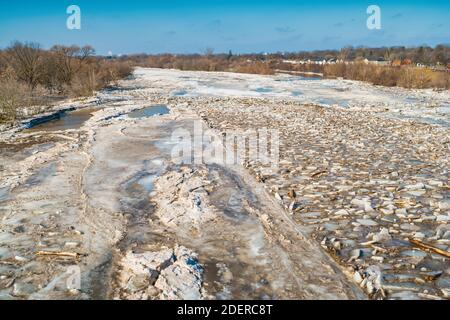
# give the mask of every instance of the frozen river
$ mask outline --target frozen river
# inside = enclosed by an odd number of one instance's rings
[[[431,89],[419,90],[374,86],[363,82],[339,79],[335,80],[315,78],[308,78],[281,74],[273,76],[249,75],[249,74],[196,72],[156,69],[137,69],[136,76],[143,77],[152,82],[153,86],[161,84],[160,89],[166,91],[169,87],[172,96],[201,96],[269,98],[277,98],[290,99],[307,104],[316,104],[326,106],[338,106],[351,109],[370,109],[388,116],[415,120],[442,125],[450,126],[450,94],[448,90],[439,92]]]

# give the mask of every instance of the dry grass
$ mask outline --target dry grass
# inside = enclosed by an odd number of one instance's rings
[[[364,81],[369,82],[375,85],[394,86],[419,89],[428,88],[433,88],[450,89],[450,73],[443,71],[436,71],[426,68],[420,68],[412,66],[393,67],[389,66],[379,66],[371,64],[366,64],[361,62],[352,64],[340,64],[324,65],[323,72],[325,77],[341,77],[346,79]]]
[[[231,68],[232,71],[240,73],[256,74],[269,75],[274,74],[274,71],[268,63],[259,61],[254,61],[256,62],[251,62],[241,63],[237,64]]]

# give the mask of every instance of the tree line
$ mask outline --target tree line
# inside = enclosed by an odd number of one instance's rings
[[[411,48],[403,47],[384,47],[380,48],[348,47],[337,50],[303,51],[291,53],[274,53],[238,54],[228,53],[214,54],[213,49],[209,48],[202,54],[187,54],[183,55],[165,54],[152,55],[142,54],[118,57],[99,57],[92,46],[68,46],[56,45],[48,50],[42,49],[38,44],[16,42],[0,52],[0,122],[11,122],[24,116],[24,112],[36,105],[48,105],[69,97],[77,97],[90,96],[96,91],[106,87],[131,74],[134,66],[162,68],[172,68],[181,70],[220,71],[261,74],[274,74],[281,71],[290,72],[311,72],[322,73],[324,77],[331,78],[341,77],[346,79],[366,81],[376,85],[395,86],[410,88],[429,88],[450,89],[450,74],[448,67],[450,60],[450,47],[446,45],[438,45],[434,47],[423,46]],[[338,61],[331,64],[297,64],[288,62],[301,60]],[[407,63],[380,65],[364,63],[365,59],[373,61],[398,61]],[[351,61],[353,63],[339,63],[339,61]]]
[[[213,54],[212,48],[203,54],[190,54],[180,55],[168,54],[150,55],[142,54],[123,57],[135,65],[158,68],[170,68],[182,70],[203,71],[222,71],[261,74],[274,74],[281,71],[290,73],[307,72],[321,73],[326,78],[342,78],[369,82],[376,85],[391,86],[398,86],[408,88],[427,88],[450,89],[450,73],[448,67],[450,60],[450,47],[445,45],[438,45],[434,48],[425,46],[410,48],[404,47],[360,48],[347,47],[337,50],[304,51],[291,53],[277,53],[233,54],[230,50],[229,54]],[[332,63],[320,64],[312,63],[308,64],[292,63],[306,60],[317,61],[333,61]],[[370,61],[383,62],[379,64],[366,63],[366,59]]]
[[[88,45],[81,47],[56,45],[48,50],[44,50],[37,43],[26,43],[16,42],[0,52],[0,121],[14,120],[20,117],[22,111],[31,106],[41,104],[47,104],[51,102],[71,97],[91,96],[95,91],[105,87],[118,80],[131,74],[132,68],[127,61],[112,61],[95,55],[95,49]]]

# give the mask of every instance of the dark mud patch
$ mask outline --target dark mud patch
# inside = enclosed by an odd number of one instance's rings
[[[0,203],[4,202],[8,200],[9,200],[10,196],[10,188],[8,187],[2,187],[4,188],[0,188]]]
[[[93,269],[90,273],[89,279],[90,285],[90,296],[92,300],[105,300],[109,299],[109,293],[111,289],[111,282],[108,280],[112,277],[113,254],[108,254],[104,262]]]
[[[51,116],[45,117],[31,121],[27,126],[28,130],[26,131],[43,131],[47,132],[58,131],[62,131],[72,129],[78,129],[82,127],[85,122],[91,118],[93,113],[99,110],[98,108],[87,108],[79,110],[73,111],[74,109],[57,113]]]
[[[46,166],[45,166],[40,169],[26,180],[24,186],[27,187],[32,187],[40,184],[44,182],[50,176],[55,174],[56,170],[56,163],[52,163]]]
[[[265,299],[275,297],[277,289],[272,283],[284,283],[284,275],[273,277],[274,266],[270,262],[273,258],[269,253],[269,245],[266,241],[264,230],[257,217],[253,216],[248,210],[249,205],[254,209],[261,209],[257,198],[236,174],[218,165],[211,165],[209,169],[208,180],[213,181],[214,189],[209,192],[209,201],[220,213],[223,219],[203,224],[199,235],[190,239],[180,239],[181,243],[199,253],[199,262],[204,268],[204,282],[207,293],[215,299]]]
[[[211,166],[209,178],[217,183],[217,187],[210,194],[211,203],[228,217],[235,219],[245,219],[249,215],[245,208],[245,201],[258,209],[257,198],[241,180],[235,175],[215,165]]]
[[[150,168],[139,172],[129,180],[124,182],[120,187],[123,192],[123,196],[120,201],[121,205],[121,210],[127,218],[127,233],[120,243],[119,248],[123,250],[127,249],[132,245],[142,245],[161,240],[160,234],[151,229],[149,224],[155,209],[155,205],[150,198],[150,194],[153,190],[154,181],[165,169],[164,165],[159,166],[155,166],[150,165],[150,161],[144,161],[145,166]]]
[[[42,145],[38,148],[46,149],[45,145],[53,143],[59,141],[60,139],[52,137],[32,136],[23,138],[14,142],[0,142],[0,154],[3,156],[12,155],[24,151],[28,153],[34,145]],[[44,151],[43,149],[39,151]]]

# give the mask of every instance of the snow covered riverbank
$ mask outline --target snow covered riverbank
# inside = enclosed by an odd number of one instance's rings
[[[437,91],[430,89],[411,90],[395,87],[391,88],[371,85],[363,82],[347,80],[336,80],[309,78],[281,74],[274,76],[269,76],[216,72],[195,72],[159,69],[148,69],[138,68],[134,74],[153,86],[162,90],[169,90],[172,96],[194,96],[243,97],[260,97],[292,100],[307,104],[316,104],[326,106],[338,106],[351,109],[377,112],[392,117],[414,120],[450,126],[450,94],[449,90]]]

